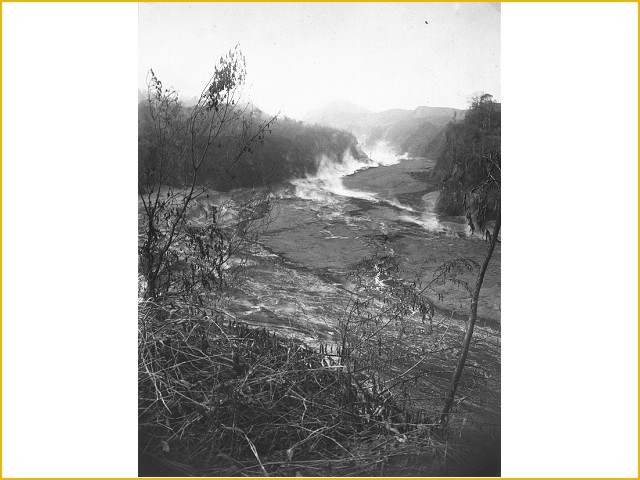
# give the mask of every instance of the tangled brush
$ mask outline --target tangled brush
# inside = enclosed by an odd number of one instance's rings
[[[340,353],[328,354],[323,348],[317,351],[293,340],[280,337],[263,329],[251,329],[247,325],[217,318],[170,315],[162,307],[145,301],[139,309],[139,448],[142,455],[172,468],[183,475],[212,476],[294,476],[379,474],[394,456],[429,451],[434,464],[442,446],[431,437],[428,425],[408,422],[412,415],[401,407],[391,392],[378,390],[373,383],[355,373],[343,360]]]

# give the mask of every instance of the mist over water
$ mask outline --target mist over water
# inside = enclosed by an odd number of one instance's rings
[[[339,158],[324,156],[317,157],[317,171],[303,178],[291,180],[273,195],[278,199],[277,212],[261,243],[251,257],[254,265],[242,298],[235,300],[230,311],[240,318],[262,325],[271,325],[310,344],[320,341],[329,341],[336,332],[335,318],[341,318],[351,295],[348,273],[357,269],[360,261],[382,252],[403,262],[412,276],[416,265],[423,265],[430,255],[450,255],[453,251],[484,248],[482,236],[471,236],[465,217],[445,216],[436,213],[436,205],[440,192],[427,176],[436,162],[432,159],[400,156],[383,144],[366,152],[367,156],[354,157],[348,150]],[[385,277],[376,274],[372,288],[381,289],[387,288]],[[456,308],[464,298],[455,296],[449,307]],[[493,305],[484,306],[486,312],[493,313]],[[432,245],[430,249],[423,248],[426,243]]]
[[[341,162],[324,155],[317,159],[317,171],[315,175],[310,175],[303,179],[292,180],[291,182],[295,187],[295,193],[300,199],[311,200],[333,203],[330,194],[346,197],[358,198],[371,201],[376,201],[375,195],[369,193],[360,191],[347,189],[344,185],[342,179],[344,177],[352,174],[359,170],[375,165],[361,161],[353,157],[349,151],[344,152]]]
[[[439,232],[447,234],[454,234],[460,236],[471,236],[471,232],[466,223],[463,217],[450,217],[447,219],[436,213],[436,205],[440,191],[433,191],[422,196],[422,211],[410,210],[415,215],[403,214],[399,216],[399,220],[419,225],[429,231]]]
[[[400,201],[392,190],[384,189],[385,193],[369,190],[364,184],[362,189],[348,188],[344,183],[344,178],[363,170],[396,165],[410,158],[406,155],[399,155],[385,142],[379,142],[365,152],[369,158],[355,158],[348,149],[339,159],[323,155],[316,159],[317,170],[315,174],[308,175],[304,178],[291,180],[290,184],[295,188],[284,196],[288,198],[306,201],[306,205],[297,208],[322,209],[325,218],[342,217],[345,208],[350,199],[363,200],[382,211],[385,221],[410,223],[421,227],[428,231],[458,236],[470,236],[464,217],[443,217],[435,212],[439,191],[429,192],[410,204]],[[392,180],[399,173],[385,170],[384,176]],[[326,238],[339,238],[334,235]]]
[[[360,199],[376,202],[382,200],[374,193],[346,188],[343,183],[343,178],[360,170],[382,166],[387,166],[399,163],[405,156],[398,155],[384,142],[379,142],[368,152],[369,160],[356,159],[347,149],[340,160],[323,155],[316,159],[317,171],[315,175],[309,175],[303,179],[295,179],[290,182],[295,186],[295,195],[302,199],[333,203],[337,200],[330,195],[335,195]],[[399,208],[411,208],[403,206],[396,202]]]
[[[384,141],[378,141],[369,151],[365,151],[371,160],[374,166],[387,166],[397,164],[402,160],[407,158],[407,154],[398,155],[388,143]]]

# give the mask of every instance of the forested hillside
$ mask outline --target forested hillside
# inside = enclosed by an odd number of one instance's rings
[[[229,184],[234,187],[246,187],[260,184],[264,180],[268,182],[277,182],[295,178],[301,178],[308,174],[316,174],[317,160],[322,154],[341,161],[346,151],[357,158],[361,155],[357,148],[357,140],[354,135],[344,131],[327,127],[305,125],[301,122],[286,117],[274,124],[270,134],[265,137],[264,144],[251,155],[247,157],[240,167],[242,171],[242,176],[235,179]]]
[[[444,143],[431,179],[443,184],[437,207],[440,212],[451,215],[462,215],[464,211],[464,199],[467,192],[474,192],[490,180],[495,180],[499,183],[501,153],[501,105],[493,100],[492,95],[484,94],[473,99],[463,121],[450,123],[444,132],[444,137],[439,140]],[[490,219],[492,207],[499,203],[498,192],[493,192],[489,198],[488,217]]]
[[[312,126],[284,117],[272,122],[267,132],[258,139],[259,148],[250,148],[241,155],[239,138],[236,134],[221,135],[207,153],[208,160],[203,163],[198,182],[205,185],[215,181],[214,189],[227,190],[232,188],[262,186],[266,183],[275,183],[315,173],[317,168],[316,160],[321,154],[340,160],[347,151],[356,158],[363,155],[357,148],[357,140],[353,134],[333,128],[316,125]],[[139,104],[139,178],[144,179],[159,165],[162,148],[178,148],[187,143],[188,130],[183,125],[170,135],[171,145],[160,145],[147,102],[143,99]],[[233,120],[237,125],[236,130],[240,131],[247,125],[245,137],[256,131],[251,125],[258,125],[271,119],[263,112],[255,109]],[[189,155],[184,155],[181,166],[173,170],[163,183],[175,186],[181,186],[190,181]],[[192,107],[176,103],[175,124],[183,122]]]

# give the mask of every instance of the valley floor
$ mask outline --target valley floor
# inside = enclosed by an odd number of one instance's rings
[[[412,284],[418,286],[435,306],[433,318],[429,321],[414,312],[398,319],[400,327],[381,334],[380,355],[386,359],[376,374],[387,381],[406,376],[411,371],[412,384],[403,388],[413,409],[421,412],[423,425],[435,421],[448,389],[466,327],[470,296],[464,285],[474,286],[478,265],[484,258],[489,243],[477,235],[470,235],[464,218],[441,216],[435,213],[438,190],[428,179],[435,162],[425,159],[404,159],[398,163],[361,170],[346,177],[319,176],[285,185],[274,191],[278,198],[273,219],[267,231],[250,251],[240,283],[235,286],[226,309],[230,317],[258,328],[264,327],[284,338],[289,337],[332,355],[340,348],[341,327],[353,311],[354,299],[378,298],[366,307],[374,314],[398,286]],[[500,245],[498,243],[485,278],[479,308],[479,318],[454,409],[447,438],[439,439],[445,446],[444,461],[433,464],[434,456],[427,451],[399,451],[382,461],[376,474],[388,476],[494,476],[500,474],[500,323]],[[447,282],[439,281],[446,266]],[[313,471],[302,471],[302,475],[315,475]]]
[[[481,264],[489,244],[478,235],[470,236],[465,218],[440,216],[434,213],[438,187],[428,181],[434,162],[424,159],[407,159],[397,164],[362,170],[342,179],[341,195],[332,194],[323,189],[302,192],[290,189],[281,192],[277,217],[261,241],[263,249],[254,259],[255,263],[240,299],[232,308],[236,316],[254,325],[264,325],[296,337],[311,345],[332,344],[339,336],[337,320],[346,316],[354,290],[353,278],[349,274],[367,264],[366,259],[391,256],[398,261],[397,275],[408,281],[417,280],[423,287],[432,281],[443,263],[467,258]],[[484,280],[479,307],[479,318],[456,408],[455,426],[459,437],[451,441],[468,449],[466,455],[448,462],[441,475],[498,475],[500,466],[500,291],[501,247],[498,243]],[[441,405],[441,398],[446,393],[465,330],[471,294],[455,282],[447,282],[425,292],[436,306],[434,335],[443,337],[437,355],[419,365],[419,372],[429,379],[421,385],[426,402],[432,407]],[[385,475],[420,474],[420,457],[407,456],[396,460],[400,466],[389,465]],[[415,336],[415,344],[406,346],[408,354],[405,359],[396,361],[395,370],[409,367],[416,358],[413,352],[421,340]],[[474,287],[477,268],[459,271],[455,278]],[[378,287],[384,289],[384,277]]]

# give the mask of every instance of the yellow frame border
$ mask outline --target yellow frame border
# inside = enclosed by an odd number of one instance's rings
[[[2,444],[2,355],[2,259],[2,206],[3,202],[2,189],[2,114],[0,113],[0,479],[9,478],[2,475],[2,458],[3,453]],[[7,3],[55,3],[51,0],[38,0],[31,2],[19,0],[0,0],[0,112],[2,107],[2,4]],[[99,1],[67,0],[63,3],[142,3],[132,0],[115,0]],[[214,3],[221,0],[210,1],[204,0],[160,0],[156,3]],[[519,0],[504,0],[498,3],[562,3],[555,0],[534,0],[530,2],[523,2]],[[417,480],[423,478],[430,478],[438,480],[452,480],[461,479],[467,477],[401,477],[407,480]],[[367,3],[393,3],[393,0],[349,0],[350,2]],[[564,0],[573,3],[609,3],[609,0]],[[470,0],[439,0],[433,3],[477,3]],[[298,0],[259,0],[264,3],[277,2],[302,3]],[[341,2],[345,0],[304,0],[308,3]],[[640,0],[617,0],[611,3],[634,3],[638,4]],[[419,0],[402,0],[403,3],[432,3]],[[637,466],[639,477],[626,477],[631,479],[640,478],[640,454]],[[638,233],[640,237],[640,196],[638,202],[639,213],[638,215],[639,227]],[[532,479],[537,477],[500,477],[507,479],[513,478]],[[236,477],[214,477],[222,479],[235,480]],[[379,477],[356,477],[370,480],[374,480]],[[639,288],[638,308],[640,312],[640,286]],[[229,0],[233,1],[244,2],[248,3],[252,0]],[[127,480],[141,477],[118,477]],[[182,477],[161,477],[171,479],[184,478]],[[101,478],[105,479],[114,477],[87,477],[91,478]],[[639,168],[638,182],[640,186],[640,170]],[[638,341],[640,345],[640,330],[639,328]],[[640,376],[638,393],[640,398]],[[640,8],[637,18],[640,22]],[[578,479],[582,477],[561,477]],[[599,480],[596,476],[589,480]],[[637,145],[640,151],[640,139]],[[640,271],[640,260],[637,267]],[[297,478],[295,477],[278,477],[282,478]],[[640,259],[640,245],[638,251]],[[640,419],[640,405],[638,411]],[[156,477],[142,477],[146,478],[158,478]],[[640,432],[640,420],[638,426]],[[640,324],[640,317],[637,322]]]

